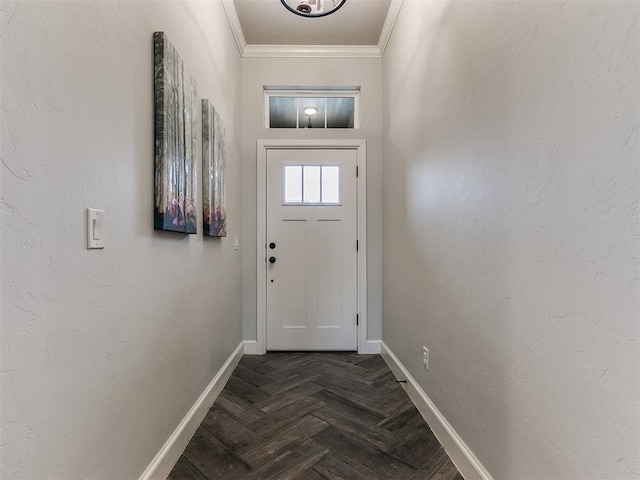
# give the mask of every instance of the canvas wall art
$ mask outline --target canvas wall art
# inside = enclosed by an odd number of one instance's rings
[[[154,229],[186,233],[197,233],[197,188],[196,163],[197,119],[197,86],[195,80],[184,67],[182,59],[169,41],[164,32],[155,32],[153,37],[154,43],[155,149],[155,194]]]
[[[226,237],[225,183],[225,152],[224,129],[218,112],[207,99],[202,99],[202,126],[203,132],[202,136],[203,152],[203,224],[205,236]]]

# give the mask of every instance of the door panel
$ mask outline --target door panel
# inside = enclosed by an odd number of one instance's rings
[[[319,220],[318,225],[318,255],[317,260],[318,270],[318,278],[324,280],[318,284],[318,328],[339,328],[341,319],[340,310],[342,286],[342,261],[341,240],[342,236],[341,221],[337,220]],[[331,257],[334,261],[325,261]]]
[[[306,310],[307,270],[306,260],[307,252],[307,222],[303,220],[283,220],[282,225],[281,248],[278,253],[281,262],[279,280],[283,284],[283,289],[278,296],[278,300],[281,311],[283,328],[305,328]],[[282,298],[282,294],[286,294],[286,302]],[[286,251],[286,256],[280,253]]]
[[[268,149],[267,156],[267,244],[275,243],[275,249],[266,249],[267,274],[267,350],[357,350],[356,310],[357,302],[356,201],[356,151],[352,149],[293,149]]]

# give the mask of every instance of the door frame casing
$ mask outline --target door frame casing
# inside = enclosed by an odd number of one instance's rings
[[[257,140],[257,186],[256,190],[257,206],[257,256],[256,260],[257,274],[257,328],[256,351],[251,353],[266,354],[267,302],[266,228],[267,222],[267,152],[271,149],[327,149],[347,149],[356,151],[356,164],[358,171],[356,182],[357,193],[356,204],[356,224],[358,245],[357,256],[357,313],[359,317],[359,323],[357,327],[357,353],[370,353],[367,344],[367,296],[366,281],[367,267],[366,263],[367,253],[366,230],[366,140]]]

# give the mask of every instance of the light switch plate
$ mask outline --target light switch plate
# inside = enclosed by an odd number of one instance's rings
[[[100,249],[105,248],[105,212],[102,210],[87,208],[87,249]]]
[[[239,250],[240,246],[240,242],[239,235],[235,235],[234,238],[234,248],[235,250]]]

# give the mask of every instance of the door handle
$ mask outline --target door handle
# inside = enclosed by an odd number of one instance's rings
[[[276,258],[274,256],[270,256],[272,257],[269,257],[269,261],[272,265],[273,264],[276,262]]]
[[[276,244],[273,242],[272,241],[269,245],[270,250],[271,249],[275,249],[276,248]]]

